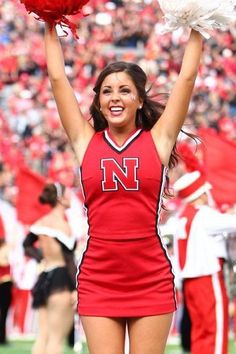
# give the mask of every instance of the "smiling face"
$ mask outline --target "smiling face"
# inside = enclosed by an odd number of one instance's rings
[[[101,111],[108,124],[109,128],[126,128],[130,130],[135,129],[136,111],[142,106],[142,102],[138,96],[138,92],[132,80],[128,74],[124,72],[117,72],[109,75],[105,78],[101,86],[99,97]]]

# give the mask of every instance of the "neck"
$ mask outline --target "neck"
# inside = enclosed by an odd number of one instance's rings
[[[55,216],[56,214],[59,218],[59,216],[62,217],[65,215],[65,209],[66,209],[63,204],[58,202],[56,206],[54,207],[52,211]]]
[[[136,130],[136,128],[137,127],[133,126],[128,128],[126,126],[125,128],[123,127],[116,128],[112,127],[108,127],[108,129],[111,135],[113,136],[117,143],[122,145],[130,134]]]

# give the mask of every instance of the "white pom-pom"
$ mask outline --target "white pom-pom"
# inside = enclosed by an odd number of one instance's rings
[[[159,0],[160,7],[164,14],[165,24],[162,33],[171,32],[181,27],[190,27],[200,32],[204,37],[209,38],[210,36],[208,32],[209,30],[218,29],[225,30],[229,28],[230,24],[236,21],[236,0]]]

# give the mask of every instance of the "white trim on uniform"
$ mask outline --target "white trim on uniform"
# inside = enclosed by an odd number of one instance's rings
[[[216,305],[216,328],[215,345],[215,349],[214,354],[222,354],[223,344],[224,322],[223,299],[219,278],[219,274],[217,273],[212,275],[212,283],[215,297]]]
[[[142,130],[140,129],[138,130],[133,134],[125,141],[124,145],[120,146],[119,146],[113,141],[109,135],[108,131],[106,130],[104,131],[104,135],[106,139],[109,143],[110,144],[118,151],[120,152],[124,150],[130,143],[133,140],[139,135]]]
[[[75,246],[76,238],[73,236],[68,235],[61,231],[50,227],[38,225],[32,225],[29,230],[31,232],[36,235],[44,235],[56,239],[66,246],[69,250],[73,250],[74,246]]]

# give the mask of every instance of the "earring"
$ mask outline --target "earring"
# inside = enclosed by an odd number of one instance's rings
[[[141,106],[140,104],[139,109],[142,109],[142,105]]]

